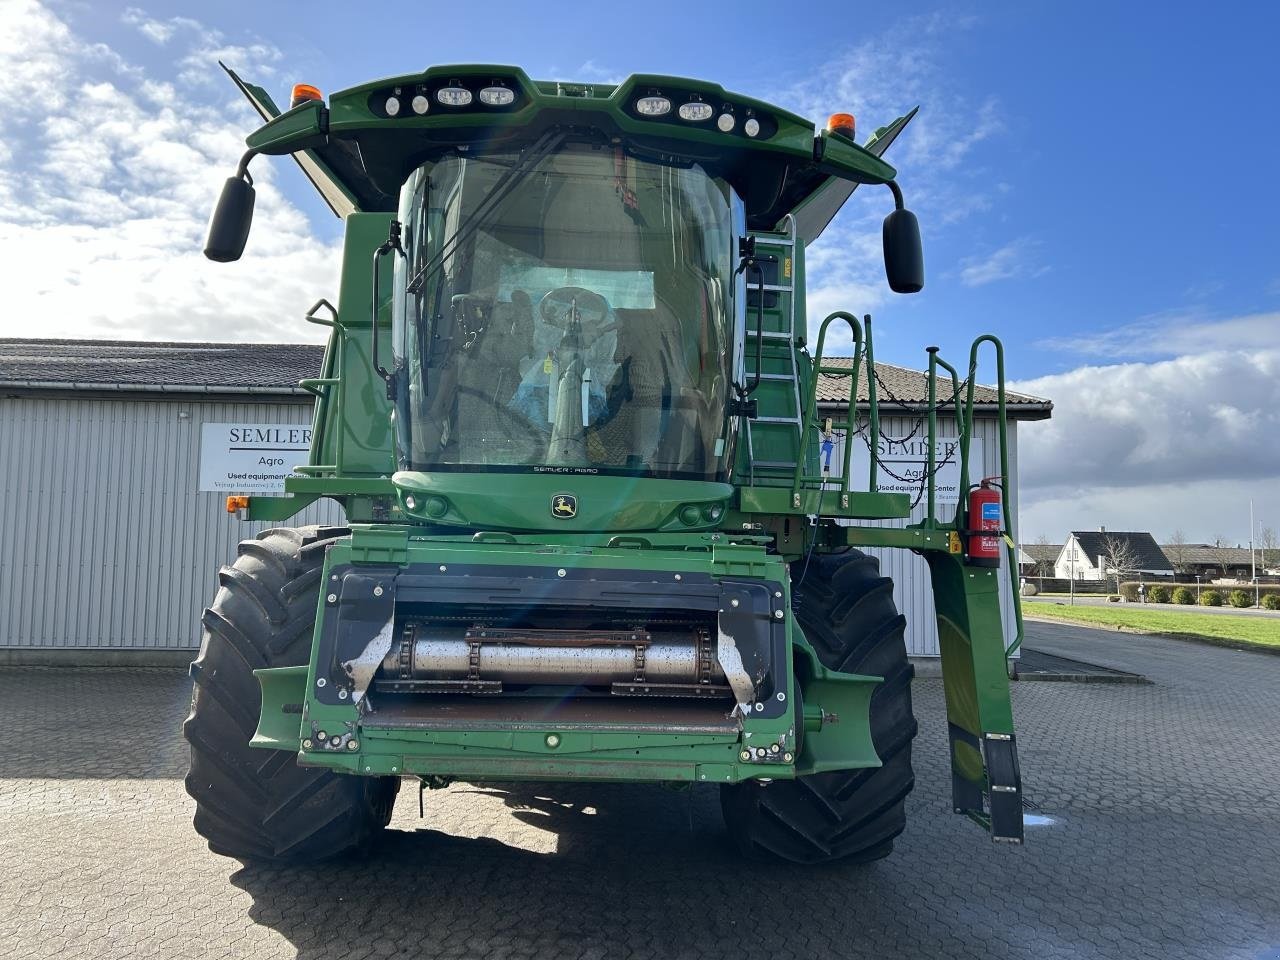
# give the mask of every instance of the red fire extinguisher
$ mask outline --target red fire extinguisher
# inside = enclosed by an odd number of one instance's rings
[[[979,485],[970,490],[968,505],[968,538],[967,563],[974,566],[999,567],[1000,544],[1003,533],[1001,495],[997,485],[998,478],[990,477],[982,480]]]

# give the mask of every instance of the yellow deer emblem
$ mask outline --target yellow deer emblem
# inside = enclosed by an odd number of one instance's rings
[[[575,517],[577,512],[577,501],[575,495],[563,494],[557,494],[552,497],[552,502],[551,511],[553,516],[564,519]]]

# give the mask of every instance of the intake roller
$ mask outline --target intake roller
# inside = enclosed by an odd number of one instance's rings
[[[724,675],[706,638],[652,642],[590,644],[575,637],[571,642],[510,642],[504,639],[451,638],[419,635],[401,640],[384,659],[382,675],[389,678],[432,680],[469,679],[515,683],[573,684],[597,686],[638,681],[675,684],[724,683]]]

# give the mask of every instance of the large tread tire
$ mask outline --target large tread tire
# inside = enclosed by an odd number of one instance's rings
[[[918,727],[912,711],[910,686],[914,670],[907,657],[904,638],[905,619],[893,604],[891,579],[880,575],[878,560],[853,549],[841,554],[813,556],[806,573],[803,560],[793,564],[792,606],[795,617],[822,663],[830,669],[884,677],[871,699],[870,722],[873,741],[883,765],[878,768],[830,772],[765,784],[752,781],[721,787],[721,801],[726,824],[739,847],[748,855],[808,864],[832,861],[867,862],[887,856],[906,825],[905,800],[915,784],[910,753]]]
[[[236,563],[219,571],[220,588],[211,606],[204,611],[201,649],[191,668],[194,686],[190,712],[182,728],[190,747],[190,767],[184,785],[196,802],[194,826],[215,853],[243,860],[297,862],[322,860],[365,846],[389,821],[400,779],[351,776],[297,765],[294,753],[250,748],[261,706],[260,688],[252,672],[256,668],[301,665],[309,660],[325,549],[346,531],[338,528],[271,528],[240,544]]]

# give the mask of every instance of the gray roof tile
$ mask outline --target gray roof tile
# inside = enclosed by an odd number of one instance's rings
[[[320,371],[324,347],[310,344],[252,344],[0,338],[0,384],[12,386],[30,384],[147,389],[152,388],[258,389],[293,393],[300,378],[314,376]]]

